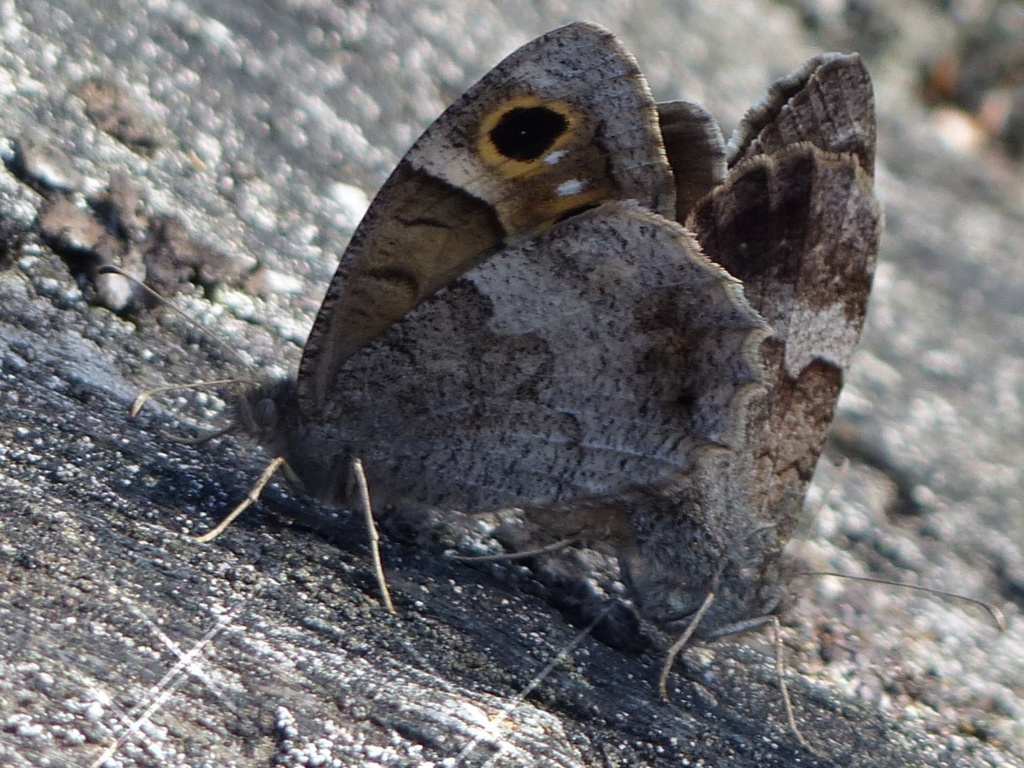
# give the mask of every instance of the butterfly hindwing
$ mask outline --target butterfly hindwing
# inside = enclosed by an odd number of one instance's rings
[[[505,249],[432,297],[349,362],[332,412],[361,454],[376,491],[409,501],[472,510],[556,502],[582,495],[609,492],[626,482],[651,483],[686,469],[692,449],[707,441],[728,441],[734,428],[730,401],[759,380],[756,346],[766,331],[760,317],[749,309],[736,282],[702,256],[691,236],[680,226],[633,203],[611,203],[557,225],[549,234],[520,247]]]
[[[843,380],[863,325],[880,234],[880,213],[873,194],[874,121],[870,80],[858,57],[830,55],[817,58],[771,88],[765,100],[750,112],[731,143],[731,166],[725,181],[697,204],[686,221],[709,257],[743,282],[746,298],[773,329],[760,350],[767,392],[738,414],[744,419],[742,444],[736,451],[710,446],[696,453],[694,469],[662,488],[628,496],[622,505],[635,536],[621,549],[624,569],[641,612],[660,625],[686,621],[712,590],[717,597],[697,632],[705,636],[727,633],[747,619],[772,611],[778,599],[779,555],[793,531],[827,433]]]
[[[775,82],[760,101],[747,112],[728,143],[727,162],[730,168],[747,158],[759,154],[769,154],[806,141],[825,152],[854,156],[855,161],[867,174],[874,176],[876,133],[873,90],[870,76],[859,54],[826,53],[815,57],[793,72]]]

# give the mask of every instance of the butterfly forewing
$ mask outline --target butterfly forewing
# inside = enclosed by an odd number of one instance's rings
[[[674,207],[674,186],[661,141],[654,102],[634,58],[612,34],[591,24],[576,23],[544,35],[511,54],[461,97],[417,140],[377,195],[340,262],[306,344],[299,371],[299,403],[306,419],[316,419],[338,389],[337,373],[345,362],[418,304],[503,245],[541,234],[565,217],[610,200],[633,198],[652,211],[670,214]],[[575,64],[582,59],[591,63],[584,69]]]

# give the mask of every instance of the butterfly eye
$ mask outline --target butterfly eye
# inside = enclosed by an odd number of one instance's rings
[[[278,420],[278,409],[274,400],[270,398],[261,398],[255,405],[253,412],[253,419],[257,425],[262,428],[273,428],[276,424]]]

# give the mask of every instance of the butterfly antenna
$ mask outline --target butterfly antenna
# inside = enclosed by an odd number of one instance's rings
[[[383,568],[380,547],[380,540],[372,509],[367,480],[361,459],[355,457],[352,462],[352,469],[358,492],[360,504],[363,510],[370,541],[370,548],[375,572],[383,603],[390,614],[397,615],[393,604]]]
[[[896,581],[873,577],[857,576],[827,571],[807,571],[794,574],[792,578],[811,577],[824,577],[828,576],[856,581],[897,587],[926,593],[947,599],[962,601],[982,608],[990,615],[999,631],[1004,633],[1007,629],[1007,623],[1004,612],[993,604],[976,598],[944,590],[918,585],[914,585]]]
[[[135,399],[129,409],[129,416],[134,419],[141,410],[145,403],[155,395],[174,390],[196,389],[231,384],[247,383],[244,379],[225,379],[195,382],[184,384],[166,385],[153,388],[141,392]]]
[[[243,367],[249,370],[249,363],[244,359],[222,338],[213,331],[197,323],[169,300],[144,282],[113,265],[103,265],[97,270],[99,274],[116,274],[134,284],[156,300],[160,304],[177,314],[189,326],[212,339]],[[222,379],[197,382],[181,385],[169,385],[157,387],[141,392],[132,403],[129,412],[131,418],[136,417],[146,402],[154,396],[161,393],[180,389],[192,389],[229,384],[246,383],[244,379]],[[180,442],[198,444],[223,434],[228,430],[222,430],[207,436],[198,438],[196,442],[184,440]]]
[[[150,296],[159,304],[166,307],[177,314],[186,324],[214,341],[221,349],[229,354],[240,365],[247,370],[251,370],[250,365],[229,343],[212,330],[201,325],[176,306],[168,299],[147,284],[114,265],[103,265],[96,270],[100,275],[115,274],[127,280],[142,290]]]

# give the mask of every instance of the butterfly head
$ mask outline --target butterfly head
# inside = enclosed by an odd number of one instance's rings
[[[294,488],[303,494],[330,506],[343,505],[350,497],[351,475],[351,453],[337,428],[304,421],[301,416],[297,384],[294,378],[276,378],[256,385],[241,395],[235,405],[235,420],[239,427],[255,439],[269,455],[284,458],[283,474]]]
[[[295,379],[272,379],[254,386],[245,391],[235,403],[235,420],[241,429],[255,438],[269,453],[286,457],[289,434],[289,425],[298,423],[298,411]]]

